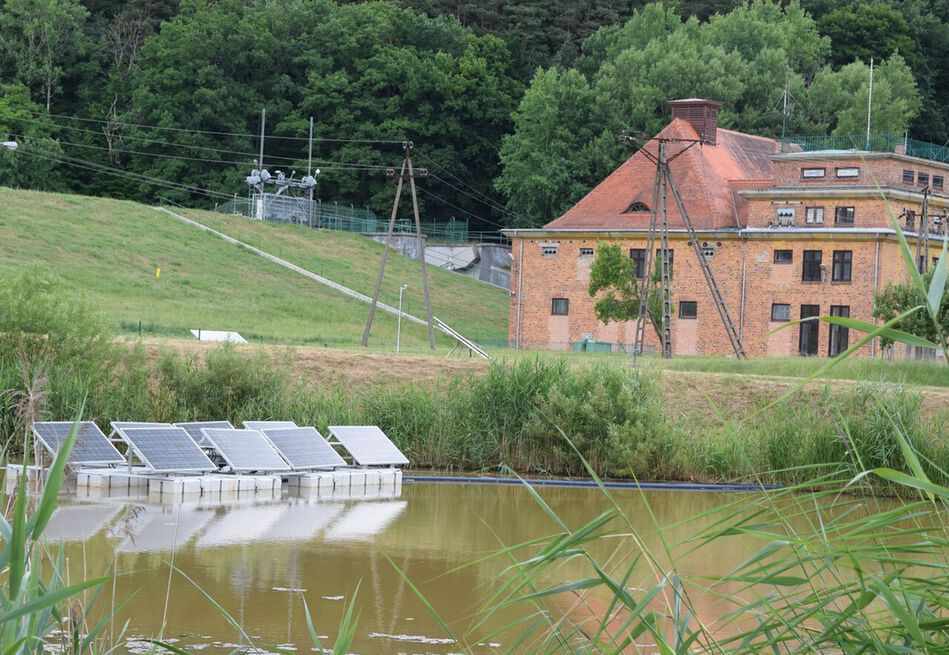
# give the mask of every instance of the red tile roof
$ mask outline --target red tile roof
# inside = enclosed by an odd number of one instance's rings
[[[773,169],[770,156],[776,153],[778,144],[775,140],[718,128],[717,145],[695,144],[669,164],[671,171],[693,225],[697,229],[734,228],[744,226],[744,203],[735,192],[739,188],[767,185],[773,181]],[[546,229],[649,229],[650,212],[626,212],[632,203],[638,201],[652,208],[656,166],[643,152],[637,152],[559,218],[546,225]],[[699,135],[689,122],[676,118],[656,136],[684,139],[698,139]],[[684,224],[670,191],[668,202],[670,229],[683,228]],[[667,146],[667,155],[670,159],[688,144],[671,142]],[[658,143],[650,140],[645,149],[657,157]]]

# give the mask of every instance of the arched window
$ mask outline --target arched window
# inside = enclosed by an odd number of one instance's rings
[[[646,212],[650,211],[649,207],[644,203],[640,201],[635,201],[628,207],[626,211],[627,213],[642,212]]]

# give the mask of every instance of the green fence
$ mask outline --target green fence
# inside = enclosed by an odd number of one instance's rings
[[[388,221],[380,218],[369,208],[359,208],[352,205],[329,202],[269,194],[256,194],[251,198],[236,197],[215,207],[218,212],[257,218],[273,222],[290,223],[317,228],[362,233],[385,233],[388,229]],[[421,230],[430,243],[466,243],[469,239],[468,221],[452,218],[446,221],[421,221]],[[414,218],[401,218],[396,221],[395,229],[397,233],[415,233]]]
[[[940,162],[949,163],[949,147],[912,139],[893,133],[870,134],[869,140],[866,134],[804,136],[794,136],[786,137],[781,140],[781,153],[835,150],[850,150],[884,152],[893,152],[904,149],[907,155]]]

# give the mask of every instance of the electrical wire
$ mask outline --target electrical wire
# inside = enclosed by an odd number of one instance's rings
[[[157,126],[153,125],[96,119],[73,116],[69,116],[44,112],[27,110],[27,112],[35,116],[45,116],[65,120],[75,120],[90,123],[121,126],[142,129],[183,133],[206,134],[222,136],[230,136],[259,138],[259,134],[233,132],[225,131],[203,130]],[[313,137],[312,141],[334,143],[351,143],[401,145],[405,140],[330,138],[332,137]],[[272,135],[268,135],[267,139],[275,139],[299,141],[308,141],[310,137],[299,137]]]
[[[139,183],[144,183],[206,196],[210,198],[220,198],[230,200],[234,196],[202,188],[170,181],[141,174],[124,171],[78,158],[71,157],[57,153],[28,146],[18,147],[17,152],[49,161],[99,173],[103,173],[117,177],[127,179]]]
[[[516,212],[507,208],[474,187],[457,176],[446,167],[430,156],[422,153],[417,153],[426,161],[434,165],[461,184],[469,189],[482,199],[481,202],[501,212],[519,219],[524,218]],[[465,193],[458,188],[430,172],[430,175],[445,184],[460,192]]]
[[[197,145],[154,140],[147,137],[140,137],[124,135],[120,139],[125,139],[145,142],[146,145],[159,145],[177,148],[198,150],[252,158],[255,162],[259,154]],[[79,147],[94,148],[116,152],[127,152],[134,155],[164,157],[174,157],[206,162],[216,162],[225,160],[193,158],[176,155],[168,155],[90,145],[32,136],[18,135],[27,138],[55,141]],[[317,160],[312,163],[322,168],[333,168],[359,170],[388,170],[389,166],[373,164],[364,164],[353,162],[341,162],[330,160]],[[62,125],[54,124],[54,127],[91,134],[101,137],[103,133],[98,131]],[[302,163],[307,158],[298,158],[278,156],[273,155],[266,158],[272,160],[281,160],[291,163]],[[17,120],[49,127],[49,123],[29,119],[19,118]],[[249,162],[230,162],[245,165]]]

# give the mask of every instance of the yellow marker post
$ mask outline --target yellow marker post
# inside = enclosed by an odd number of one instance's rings
[[[160,267],[157,267],[156,270],[156,279],[160,278],[160,271],[161,271]]]

